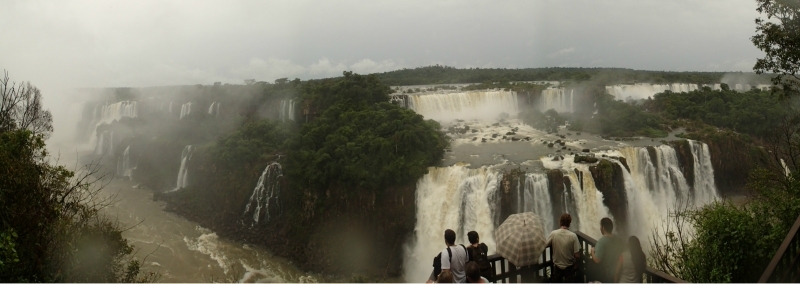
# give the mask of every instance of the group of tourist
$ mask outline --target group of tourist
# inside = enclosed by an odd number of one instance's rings
[[[446,248],[435,258],[433,263],[434,269],[426,283],[490,283],[485,276],[493,275],[494,271],[489,262],[487,254],[488,248],[484,243],[480,243],[478,233],[474,231],[468,232],[469,246],[459,245],[455,245],[456,234],[453,230],[447,229],[444,233],[444,237]]]
[[[587,280],[591,282],[605,282],[641,283],[643,274],[646,268],[646,259],[638,238],[634,236],[628,238],[627,247],[620,237],[613,234],[613,221],[608,218],[603,218],[600,223],[600,228],[602,236],[590,252],[591,261],[586,262]],[[580,252],[580,246],[576,233],[569,231],[572,218],[568,213],[563,213],[559,220],[560,228],[552,232],[547,239],[547,244],[553,250],[553,270],[551,274],[551,282],[583,282],[576,279],[576,273]]]
[[[638,238],[634,236],[628,237],[627,246],[620,237],[613,234],[614,225],[612,220],[608,218],[603,218],[600,223],[600,229],[602,236],[591,250],[589,254],[591,261],[586,261],[587,281],[592,282],[605,282],[642,283],[642,278],[646,268],[646,259]],[[456,233],[448,228],[444,233],[446,247],[434,260],[434,269],[427,283],[489,283],[488,278],[495,273],[488,260],[487,255],[488,247],[479,241],[478,233],[474,231],[468,232],[469,246],[455,245]],[[577,235],[569,230],[572,220],[571,214],[563,213],[559,220],[560,228],[551,232],[547,239],[547,246],[551,248],[553,257],[553,268],[551,272],[551,282],[581,282],[576,273],[578,264],[581,254],[581,247]]]

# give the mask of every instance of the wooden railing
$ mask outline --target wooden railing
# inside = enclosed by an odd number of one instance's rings
[[[492,266],[496,271],[496,275],[489,280],[496,283],[533,282],[549,282],[549,280],[553,265],[552,252],[549,247],[542,253],[539,264],[522,267],[516,267],[501,256],[497,255],[493,255],[489,256],[489,260]],[[579,231],[576,231],[581,249],[581,256],[578,267],[577,276],[577,282],[586,282],[591,279],[597,279],[592,275],[586,275],[586,261],[590,261],[588,251],[595,246],[596,242],[593,238]],[[647,267],[642,279],[647,283],[687,283],[685,281],[650,267]]]
[[[798,282],[800,279],[800,215],[797,219],[760,278],[758,283],[775,282]]]

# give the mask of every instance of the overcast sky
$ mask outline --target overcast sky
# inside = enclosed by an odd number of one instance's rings
[[[0,69],[7,69],[12,80],[29,81],[44,88],[175,85],[180,84],[241,83],[244,78],[269,81],[283,77],[307,79],[340,75],[343,70],[370,73],[438,64],[460,67],[488,67],[511,68],[564,66],[587,67],[618,67],[653,70],[688,71],[751,71],[756,59],[763,54],[748,40],[755,32],[754,19],[758,17],[755,0],[683,1],[314,1],[4,1],[0,2]]]

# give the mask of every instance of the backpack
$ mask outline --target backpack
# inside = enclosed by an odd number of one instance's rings
[[[468,254],[470,259],[478,264],[481,272],[481,276],[487,279],[491,279],[495,275],[495,271],[492,267],[490,262],[489,262],[487,253],[489,248],[484,243],[480,243],[478,247],[472,247],[468,248]]]
[[[442,270],[441,263],[441,251],[435,258],[434,256],[433,265],[434,268],[432,277],[438,277]],[[450,247],[447,247],[448,256],[448,260],[452,262],[452,253]],[[461,243],[462,248],[464,248],[467,253],[467,262],[470,261],[470,256],[469,252],[466,247],[462,244]]]

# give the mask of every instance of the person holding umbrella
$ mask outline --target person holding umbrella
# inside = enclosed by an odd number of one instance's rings
[[[576,234],[569,230],[572,219],[569,213],[563,213],[559,219],[560,228],[551,232],[547,240],[547,246],[550,246],[553,253],[553,262],[554,264],[552,274],[551,281],[555,283],[564,282],[573,282],[568,279],[573,277],[577,268],[578,260],[580,256],[580,245]]]

